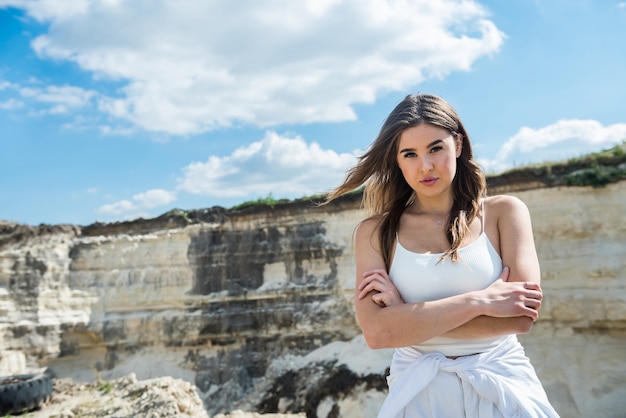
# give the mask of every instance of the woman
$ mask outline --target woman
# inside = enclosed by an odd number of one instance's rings
[[[455,110],[441,98],[426,94],[408,95],[390,114],[373,144],[348,173],[344,182],[328,196],[327,202],[364,185],[364,205],[371,216],[360,224],[355,232],[356,278],[355,306],[357,317],[368,345],[372,348],[396,348],[388,376],[389,394],[379,413],[379,417],[557,417],[530,363],[516,337],[517,333],[527,333],[538,316],[541,305],[540,273],[528,209],[520,200],[509,196],[486,197],[485,175],[473,158],[469,137]]]

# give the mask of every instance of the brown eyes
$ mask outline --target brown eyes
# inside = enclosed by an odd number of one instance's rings
[[[443,150],[443,147],[439,146],[435,147],[434,147],[429,150],[428,153],[435,153],[440,151]],[[408,152],[403,154],[403,156],[406,158],[410,158],[417,157],[417,154],[413,152]]]

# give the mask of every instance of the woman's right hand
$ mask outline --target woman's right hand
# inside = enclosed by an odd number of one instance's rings
[[[363,274],[363,278],[358,287],[359,292],[358,299],[363,299],[372,291],[377,292],[372,296],[372,300],[378,305],[382,307],[398,305],[404,303],[404,301],[400,295],[399,292],[389,277],[388,273],[383,269],[374,269]]]
[[[483,304],[486,310],[485,315],[496,317],[511,317],[528,316],[535,322],[538,318],[538,313],[541,306],[542,292],[539,284],[535,282],[507,282],[509,270],[506,266],[499,278],[487,288],[481,291],[477,292],[479,301]]]

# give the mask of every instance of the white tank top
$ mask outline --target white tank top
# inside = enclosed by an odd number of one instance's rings
[[[501,273],[503,268],[501,258],[491,243],[484,231],[484,218],[485,214],[483,201],[483,214],[482,231],[478,239],[466,246],[459,249],[459,260],[453,263],[449,258],[437,263],[442,254],[427,254],[415,253],[405,249],[397,238],[396,247],[389,274],[391,279],[406,303],[412,303],[436,300],[472,291],[481,290],[487,287],[495,281]],[[413,347],[426,353],[433,352],[439,352],[447,356],[458,356],[483,352],[499,344],[506,336],[480,339],[461,339],[442,337],[436,337]]]

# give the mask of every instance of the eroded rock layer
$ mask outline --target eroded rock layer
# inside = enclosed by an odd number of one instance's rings
[[[351,303],[355,270],[351,242],[354,229],[364,215],[357,195],[322,208],[307,201],[232,212],[217,208],[188,212],[174,211],[155,219],[113,224],[39,226],[37,227],[0,222],[0,367],[14,373],[20,357],[27,367],[50,366],[59,376],[88,381],[98,378],[114,379],[134,372],[140,380],[167,375],[189,381],[198,388],[209,414],[225,413],[237,409],[262,412],[305,412],[310,417],[374,417],[385,392],[384,375],[391,351],[370,351],[361,339]],[[626,181],[599,188],[545,188],[514,192],[530,207],[543,276],[545,299],[541,317],[530,334],[520,337],[552,400],[564,417],[617,416],[626,409],[626,221]]]

